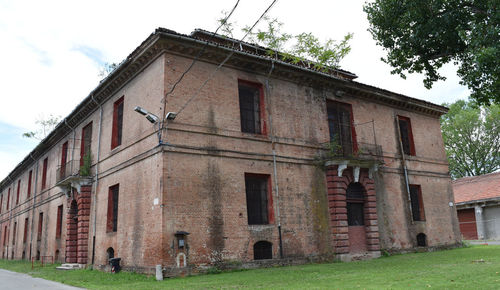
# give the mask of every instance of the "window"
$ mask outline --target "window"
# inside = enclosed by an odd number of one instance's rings
[[[403,152],[408,155],[412,155],[412,156],[416,155],[415,150],[412,132],[411,123],[409,118],[401,116],[398,116],[398,120],[400,132],[400,136],[403,149]]]
[[[6,206],[6,210],[9,210],[10,198],[10,193],[11,189],[9,187],[8,191],[7,202]]]
[[[335,143],[338,147],[338,155],[345,156],[350,156],[357,150],[356,135],[353,123],[352,106],[349,104],[331,101],[327,101],[327,110],[330,138],[330,142]]]
[[[363,214],[364,206],[364,190],[363,186],[359,183],[351,183],[347,188],[346,192],[347,212],[348,222],[348,226],[360,226],[364,225],[364,212]]]
[[[63,178],[67,176],[66,171],[67,156],[68,146],[68,142],[66,141],[62,146],[61,155],[61,159],[60,174],[59,178],[63,179]]]
[[[427,239],[425,234],[423,233],[419,233],[416,238],[417,238],[417,246],[420,247],[426,247],[427,245]]]
[[[122,141],[122,134],[123,116],[124,102],[124,98],[123,96],[114,103],[113,118],[112,134],[111,149],[113,149],[118,146],[121,145]]]
[[[245,182],[246,196],[248,220],[248,225],[269,224],[271,221],[272,205],[270,196],[271,190],[269,181],[270,177],[269,175],[255,174],[245,173]]]
[[[82,134],[80,162],[80,166],[83,166],[84,162],[84,157],[91,154],[91,149],[92,129],[92,122],[89,123],[89,124],[85,126],[82,130]]]
[[[117,184],[113,186],[109,187],[108,200],[107,225],[107,232],[116,232],[117,230],[118,205],[119,193],[119,184]]]
[[[5,226],[4,229],[4,233],[3,246],[5,247],[7,243],[7,231],[8,233],[7,228],[7,226]]]
[[[29,220],[28,218],[25,218],[24,230],[23,237],[23,243],[26,243],[27,239],[28,228]]]
[[[258,241],[260,242],[255,243],[253,249],[254,247],[254,260],[268,259],[272,259],[272,243],[265,241]]]
[[[241,127],[242,132],[258,134],[265,134],[265,127],[262,122],[263,118],[264,110],[263,111],[264,104],[262,86],[258,84],[251,83],[242,81],[239,81],[238,87],[240,111]]]
[[[41,212],[40,214],[39,212],[38,228],[37,237],[37,241],[41,241],[42,236],[43,222],[43,212]]]
[[[18,180],[17,189],[16,201],[16,205],[20,204],[19,203],[20,190],[21,184],[21,180]]]
[[[421,189],[420,185],[411,185],[409,186],[410,190],[410,196],[412,215],[414,221],[425,221],[425,216],[422,196]]]
[[[3,195],[5,194],[1,194],[0,197],[0,213],[2,213],[3,205]]]
[[[12,245],[15,245],[16,241],[16,236],[17,226],[17,222],[14,222],[13,232],[13,236]]]
[[[59,205],[57,211],[57,216],[56,233],[56,239],[62,238],[61,237],[62,229],[62,225],[63,209],[63,205]]]
[[[29,173],[28,182],[27,195],[27,199],[29,199],[31,194],[32,177],[32,170],[30,170]]]
[[[42,178],[41,188],[43,191],[46,187],[47,175],[48,157],[44,159],[43,163]]]

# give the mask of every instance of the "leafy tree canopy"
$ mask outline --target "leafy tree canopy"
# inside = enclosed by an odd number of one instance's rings
[[[475,176],[490,173],[500,169],[500,105],[478,106],[476,102],[460,100],[450,105],[444,104],[449,106],[449,112],[441,117],[441,124],[445,148],[450,166],[450,173],[453,178],[458,178],[466,176]]]
[[[437,70],[447,63],[452,62],[458,65],[458,75],[461,79],[461,84],[468,86],[472,92],[471,97],[481,104],[488,104],[493,101],[500,104],[500,0],[376,0],[365,5],[363,10],[367,13],[370,24],[370,32],[379,45],[383,46],[387,52],[387,57],[382,59],[394,68],[393,73],[405,78],[405,73],[425,73],[424,84],[426,88],[431,88],[434,82],[445,79]]]
[[[277,19],[266,16],[264,18],[265,24],[265,28],[256,30],[258,32],[251,32],[249,27],[245,27],[241,29],[244,33],[249,33],[249,41],[263,46],[268,48],[268,55],[277,59],[282,59],[290,61],[295,64],[302,63],[307,66],[310,63],[316,69],[327,73],[331,69],[339,68],[340,61],[349,53],[351,49],[349,43],[353,36],[353,33],[348,33],[340,42],[330,39],[323,42],[311,33],[304,32],[296,35],[289,34],[282,31],[283,23]],[[233,37],[233,32],[236,25],[226,20],[227,12],[222,11],[222,17],[217,20],[221,27],[222,34],[226,36]]]

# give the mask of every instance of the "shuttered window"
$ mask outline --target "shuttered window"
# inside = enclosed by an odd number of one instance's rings
[[[124,102],[124,98],[123,96],[114,103],[113,118],[112,136],[111,149],[112,149],[122,144],[122,134],[123,116]]]
[[[82,130],[82,138],[81,145],[80,166],[83,166],[84,162],[84,158],[87,154],[91,154],[91,149],[92,129],[92,122],[89,123],[89,124],[85,126]]]
[[[244,82],[239,82],[238,90],[239,94],[240,117],[241,119],[241,130],[242,132],[258,134],[263,134],[261,126],[261,108],[262,102],[261,87]]]
[[[337,148],[333,148],[337,151],[336,153],[341,156],[350,156],[355,150],[356,145],[354,135],[355,137],[352,121],[352,112],[351,105],[343,103],[330,101],[327,103],[328,125],[329,125],[330,141],[333,144],[337,145]]]
[[[414,145],[410,119],[406,117],[400,116],[398,116],[398,118],[400,133],[401,141],[403,149],[403,152],[408,155],[415,155],[415,149]]]
[[[421,189],[420,185],[411,185],[409,186],[410,190],[411,207],[412,213],[412,217],[414,221],[425,221],[425,216],[422,196]]]
[[[119,184],[115,184],[117,185],[114,185],[109,188],[108,199],[107,225],[107,232],[117,232],[118,211],[119,189]]]
[[[249,225],[265,224],[269,224],[269,187],[269,176],[267,175],[245,174],[245,185],[247,206],[248,222]]]

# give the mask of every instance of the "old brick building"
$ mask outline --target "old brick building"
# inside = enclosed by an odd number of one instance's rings
[[[347,260],[360,255],[378,256],[381,249],[392,251],[409,250],[419,246],[438,247],[456,245],[460,237],[450,180],[440,129],[439,117],[447,108],[356,82],[354,74],[340,70],[321,72],[306,64],[293,64],[267,57],[265,49],[196,30],[189,36],[158,28],[79,104],[0,184],[0,245],[4,259],[25,259],[52,256],[59,261],[104,266],[110,256],[121,257],[123,267],[149,271],[161,263],[169,276],[179,271],[226,264],[260,263],[253,260],[286,259],[297,261],[337,258]],[[197,61],[172,94],[166,94],[202,49]]]

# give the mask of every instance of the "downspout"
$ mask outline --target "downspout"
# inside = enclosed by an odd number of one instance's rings
[[[36,162],[35,177],[34,189],[33,198],[32,212],[31,221],[30,240],[30,250],[29,257],[30,261],[32,257],[32,242],[33,238],[34,220],[34,216],[35,206],[37,194],[38,174],[38,168],[39,160],[40,159],[36,160],[33,158],[31,152],[29,156]]]
[[[70,126],[69,125],[67,122],[67,118],[65,118],[64,121],[65,125],[70,128],[73,132],[73,140],[72,145],[71,162],[72,160],[70,167],[70,171],[73,175],[73,171],[74,155],[74,150],[76,146],[76,133],[75,129]]]
[[[400,125],[398,117],[395,114],[395,121],[396,119],[398,137],[400,148],[400,152],[402,160],[402,165],[404,173],[406,189],[408,197],[408,203],[410,215],[411,224],[414,224],[413,220],[413,216],[411,204],[411,198],[409,185],[409,181],[406,163],[404,150],[403,149],[402,139],[400,130]]]
[[[271,68],[269,72],[266,77],[266,84],[265,82],[266,89],[266,97],[268,101],[268,112],[269,123],[271,134],[271,139],[273,162],[273,167],[274,183],[276,195],[276,209],[278,226],[279,242],[279,248],[280,258],[283,259],[283,250],[282,237],[281,220],[279,200],[279,188],[278,181],[277,166],[275,145],[274,126],[273,128],[271,109],[270,90],[269,79],[274,69],[274,60],[271,60],[272,64]]]
[[[91,99],[95,104],[99,106],[100,110],[99,115],[98,140],[97,147],[95,171],[94,193],[93,204],[94,211],[93,224],[93,232],[92,253],[91,264],[94,265],[95,255],[96,228],[97,212],[96,204],[98,184],[99,180],[99,172],[98,168],[100,159],[100,147],[101,135],[102,121],[102,117],[103,113],[102,104],[97,103],[94,98],[91,94]]]

